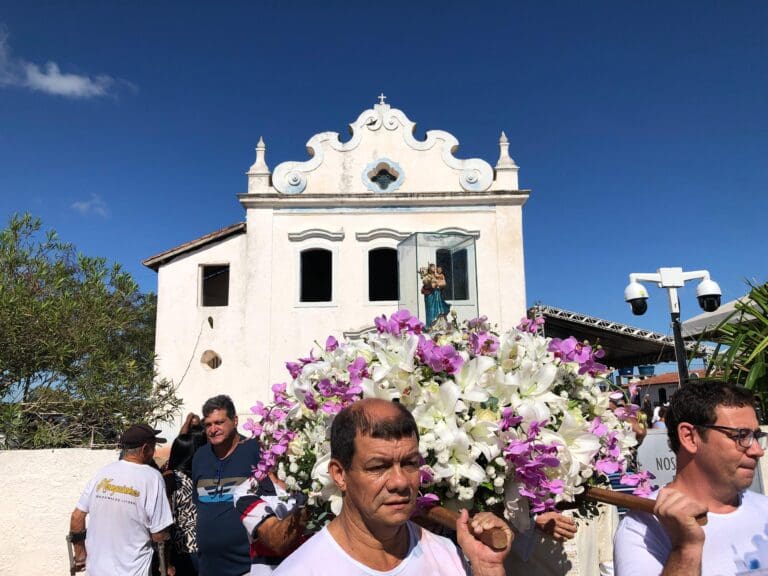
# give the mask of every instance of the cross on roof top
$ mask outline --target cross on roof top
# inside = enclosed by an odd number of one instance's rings
[[[379,102],[379,104],[383,104],[386,102],[384,102],[387,97],[382,93],[378,96]]]

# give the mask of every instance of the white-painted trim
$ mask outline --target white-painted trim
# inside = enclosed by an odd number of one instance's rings
[[[359,232],[355,234],[355,238],[360,242],[372,242],[381,239],[391,239],[399,242],[409,237],[413,232],[402,232],[389,228],[378,228],[367,232]]]
[[[475,230],[473,231],[458,227],[448,227],[437,230],[436,233],[443,234],[458,234],[473,237],[476,241],[480,236],[480,230]]]
[[[288,232],[288,238],[290,242],[301,242],[313,239],[322,239],[337,242],[343,241],[345,237],[345,232],[342,230],[336,232],[317,228],[313,228],[298,232]]]

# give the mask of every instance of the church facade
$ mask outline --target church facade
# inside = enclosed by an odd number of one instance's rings
[[[425,320],[423,285],[417,269],[440,264],[448,281],[443,297],[461,319],[484,315],[504,329],[516,325],[526,310],[522,220],[522,208],[530,193],[518,188],[518,168],[509,155],[507,139],[502,132],[499,157],[494,167],[483,159],[461,159],[455,156],[459,141],[446,131],[432,130],[421,140],[414,138],[415,125],[403,112],[385,103],[382,95],[380,102],[364,112],[350,126],[351,137],[344,142],[335,131],[318,133],[307,142],[308,160],[283,162],[270,172],[262,139],[256,149],[256,159],[248,172],[248,191],[238,195],[246,220],[146,259],[143,263],[158,273],[158,302],[156,348],[159,374],[177,383],[187,411],[199,412],[203,400],[218,393],[230,394],[243,415],[256,400],[268,400],[271,384],[289,379],[283,363],[308,354],[314,342],[324,343],[327,335],[356,337],[372,325],[374,317],[407,307]]]

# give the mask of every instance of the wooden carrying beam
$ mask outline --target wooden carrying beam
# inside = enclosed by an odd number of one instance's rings
[[[644,498],[630,494],[596,487],[586,487],[584,497],[591,500],[629,509],[653,514],[656,501],[654,499]],[[450,530],[455,530],[457,521],[460,513],[438,506],[427,509],[414,519],[417,523],[426,524],[433,523]],[[495,550],[503,550],[507,543],[507,534],[501,529],[494,529],[489,531],[483,531],[479,536],[480,541]],[[703,526],[707,524],[707,516],[704,514],[696,518],[697,523]],[[426,522],[418,522],[423,518]]]

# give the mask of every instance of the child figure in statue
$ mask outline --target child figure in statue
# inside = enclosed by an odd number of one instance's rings
[[[430,327],[438,317],[447,315],[450,310],[450,306],[443,298],[442,291],[446,284],[446,279],[441,267],[437,266],[430,262],[427,267],[419,270],[422,281],[422,286],[421,291],[424,296],[426,317],[426,326]]]

